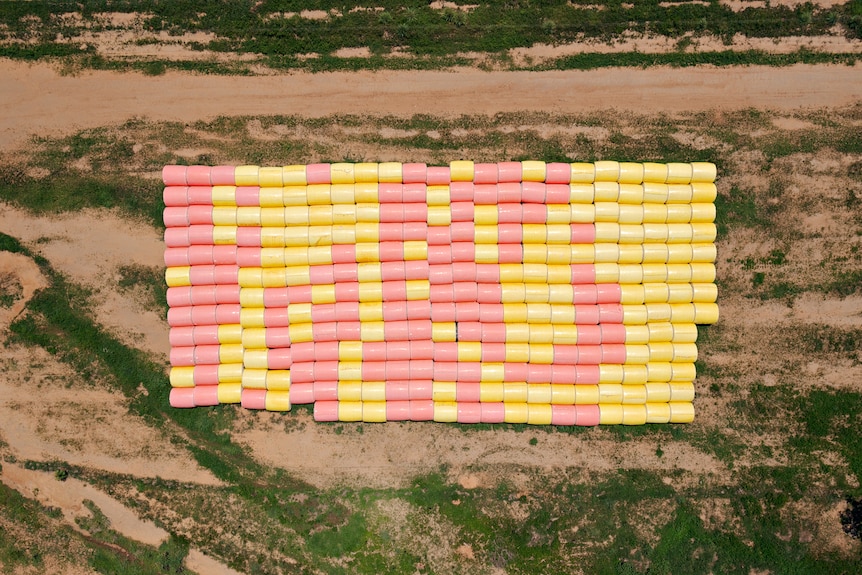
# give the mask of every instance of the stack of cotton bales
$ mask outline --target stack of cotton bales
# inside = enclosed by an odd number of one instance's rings
[[[717,321],[715,274],[715,167],[708,163],[548,163],[531,161],[490,164],[456,161],[445,167],[395,163],[318,164],[278,167],[167,166],[164,170],[165,232],[171,354],[171,404],[179,408],[239,402],[247,408],[286,411],[293,404],[314,403],[315,418],[324,421],[428,420],[466,423],[489,422],[577,425],[689,422],[693,417],[697,326]]]

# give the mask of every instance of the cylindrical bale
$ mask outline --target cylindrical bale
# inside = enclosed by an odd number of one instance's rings
[[[545,183],[550,184],[568,184],[571,180],[571,165],[566,163],[550,163],[546,165]]]
[[[203,384],[214,384],[218,383],[217,371],[214,366],[191,367],[187,366],[185,367],[175,367],[171,368],[169,378],[172,387],[176,387],[185,388]],[[204,369],[211,373],[206,379],[199,374]]]
[[[407,163],[402,165],[402,179],[404,184],[425,184],[427,181],[427,165],[423,163]]]
[[[645,404],[641,404],[639,405],[622,405],[623,410],[622,425],[644,425],[647,421],[647,410]]]
[[[363,382],[361,385],[361,400],[364,402],[379,402],[387,400],[386,393],[386,381],[374,381],[372,382]]]
[[[194,387],[175,387],[170,391],[169,398],[170,407],[179,408],[191,408],[195,407],[194,394]]]
[[[269,391],[290,391],[290,369],[270,369],[266,375],[266,389]]]
[[[261,187],[274,188],[280,188],[284,185],[283,176],[283,169],[280,167],[261,167],[258,172],[259,186]]]
[[[671,412],[669,423],[689,423],[693,421],[695,412],[693,404],[689,402],[672,402],[668,404]]]
[[[212,185],[212,180],[210,176],[212,168],[208,166],[189,166],[186,172],[186,180],[190,186],[198,186],[203,187]]]
[[[307,404],[315,402],[314,393],[314,387],[313,383],[300,383],[296,384],[291,384],[289,391],[289,399],[291,404]]]
[[[189,188],[186,186],[165,186],[163,193],[163,202],[166,207],[172,207],[183,208],[189,205],[189,199],[188,194]]]
[[[234,176],[235,185],[240,186],[255,186],[259,185],[259,167],[252,165],[244,165],[235,167]]]
[[[244,369],[242,363],[238,363],[234,364],[220,364],[217,368],[217,383],[236,383],[241,389],[241,377],[243,369]]]
[[[241,383],[238,382],[234,383],[218,383],[218,398],[220,404],[236,404],[241,403],[241,398],[242,390]]]
[[[692,165],[688,163],[674,163],[667,163],[667,175],[665,183],[670,184],[690,184],[692,179],[693,172]]]
[[[432,398],[435,402],[446,402],[457,401],[459,388],[463,384],[459,384],[454,381],[433,381]]]
[[[189,184],[187,176],[189,167],[176,165],[167,165],[163,167],[162,174],[163,183],[167,186],[185,186]]]
[[[623,307],[623,325],[645,325],[649,319],[649,308],[645,305],[627,305]]]
[[[410,402],[407,400],[396,400],[394,401],[390,400],[386,402],[386,417],[387,421],[406,421],[410,419]]]
[[[480,423],[481,421],[482,411],[481,404],[477,402],[457,402],[457,421],[460,423]]]
[[[620,365],[606,364],[599,365],[599,384],[620,384],[623,382],[625,373],[624,366]]]
[[[308,164],[305,171],[306,179],[308,185],[323,184],[331,184],[331,165],[324,163],[317,163],[315,164]]]
[[[571,163],[571,177],[570,182],[573,184],[592,184],[595,180],[596,171],[595,170],[595,165],[591,163],[583,163],[580,162],[576,163]]]
[[[550,384],[551,392],[551,403],[559,405],[572,405],[576,403],[576,388],[587,387],[561,384]]]
[[[714,183],[692,182],[692,202],[699,203],[712,203],[715,201],[717,194],[717,189]]]
[[[361,381],[342,381],[338,383],[338,400],[341,402],[360,402],[362,399],[362,389],[363,385]]]
[[[522,423],[527,423],[529,410],[527,403],[504,403],[504,422],[513,424]]]
[[[243,389],[241,393],[241,406],[247,409],[257,409],[261,410],[265,408],[266,389]]]
[[[597,405],[578,405],[574,406],[576,418],[576,425],[581,426],[595,426],[600,424],[601,414],[600,406],[596,404]]]
[[[599,423],[603,425],[618,425],[623,423],[624,412],[622,404],[599,404],[600,417],[599,418]]]
[[[625,364],[631,365],[642,364],[646,364],[650,358],[650,350],[648,345],[626,345],[626,353]]]
[[[644,180],[644,166],[642,163],[630,162],[619,162],[619,176],[618,181],[622,184],[641,184]]]
[[[644,170],[643,182],[660,183],[662,184],[666,182],[668,174],[668,168],[667,164],[647,162],[643,164]]]
[[[717,299],[718,291],[717,286],[713,283],[700,283],[691,285],[692,293],[692,302],[701,303],[714,303]]]
[[[339,421],[339,403],[336,401],[317,401],[314,403],[313,414],[314,420],[320,422],[332,422]]]
[[[672,373],[668,381],[672,382],[676,382],[687,385],[692,382],[697,374],[697,370],[693,361],[685,363],[681,362],[675,362],[670,364]],[[694,397],[694,396],[681,400],[684,401],[691,401]],[[692,393],[694,393],[694,388],[692,388]]]
[[[362,421],[363,404],[358,401],[339,401],[337,411],[338,417],[338,421],[347,422],[355,422]]]
[[[682,204],[671,204],[667,205],[667,217],[666,222],[670,224],[683,223],[688,223],[692,221],[692,207],[690,203],[684,203]]]
[[[213,166],[210,170],[210,181],[212,185],[235,185],[235,166]]]
[[[646,423],[659,423],[661,424],[670,422],[671,414],[671,409],[669,404],[664,402],[655,402],[651,401],[645,405],[646,413]]]
[[[378,165],[378,181],[381,183],[403,183],[402,164],[399,162],[383,162]]]
[[[711,303],[699,303],[694,306],[695,312],[694,323],[703,325],[716,323],[719,318],[719,309],[718,305]]]
[[[648,379],[648,371],[645,364],[623,365],[623,378],[622,385],[642,385],[646,383]]]
[[[645,384],[644,388],[646,395],[646,403],[666,403],[671,400],[671,393],[670,384],[659,381],[652,381]]]
[[[428,400],[432,399],[434,382],[430,380],[409,380],[409,400]]]
[[[697,222],[692,224],[691,223],[692,235],[690,239],[691,243],[707,243],[714,242],[716,238],[717,230],[715,223],[703,222]]]
[[[714,203],[693,203],[691,206],[691,211],[690,222],[702,222],[707,223],[714,222],[716,215],[716,209]]]
[[[338,382],[332,381],[315,381],[313,384],[315,401],[337,401],[339,388]]]
[[[353,170],[354,179],[356,183],[378,183],[378,175],[379,169],[377,163],[355,163]]]
[[[458,418],[458,403],[454,402],[434,402],[433,420],[437,422],[457,422]]]
[[[243,389],[266,389],[267,369],[244,369],[242,376],[242,385]]]
[[[410,400],[410,420],[415,421],[430,421],[434,420],[434,402],[429,399],[425,400]]]
[[[533,425],[548,425],[552,424],[553,418],[553,412],[552,405],[548,403],[532,403],[526,406],[528,410],[526,423]]]
[[[527,160],[521,162],[522,170],[522,182],[545,182],[546,178],[546,165],[544,161]]]
[[[505,395],[505,388],[503,382],[480,382],[480,401],[484,403],[490,403],[503,402]]]
[[[330,165],[330,182],[333,184],[352,184],[355,182],[354,171],[354,163],[334,163]]]
[[[508,382],[504,384],[504,390],[503,399],[504,403],[522,403],[526,404],[528,400],[529,390],[528,384],[524,382]]]
[[[667,202],[670,208],[680,204],[691,204],[693,190],[690,184],[672,184],[668,183],[668,195]]]
[[[622,385],[620,384],[599,384],[598,389],[599,395],[597,403],[601,405],[604,404],[618,404],[622,403],[623,396]]]
[[[383,422],[387,421],[386,401],[369,401],[367,402],[362,402],[362,421],[367,422]]]
[[[597,161],[595,164],[595,182],[618,182],[620,177],[620,164],[616,161]]]
[[[577,419],[577,413],[574,405],[551,405],[552,415],[551,424],[563,426],[566,425],[570,426],[572,425],[576,425]]]
[[[196,406],[214,406],[219,404],[218,389],[218,385],[201,385],[199,386],[195,386],[194,391],[194,401]]]
[[[497,164],[498,174],[498,182],[505,183],[522,182],[522,168],[520,162],[501,162]]]
[[[622,403],[625,405],[641,405],[646,403],[647,399],[647,391],[645,385],[622,385]]]
[[[474,166],[474,171],[473,180],[475,184],[496,184],[499,178],[498,165],[494,163],[476,163]]]
[[[620,188],[619,184],[615,181],[597,181],[593,184],[594,194],[594,202],[598,204],[610,204],[615,206],[611,216],[604,216],[606,221],[618,221],[619,207],[618,207]],[[597,205],[596,217],[598,221],[600,213]]]
[[[496,402],[494,403],[481,403],[482,418],[481,419],[482,423],[503,423],[505,418],[505,405],[501,402]]]
[[[669,324],[653,324],[657,326],[654,331],[651,324],[651,341],[672,341],[676,343],[695,343],[698,335],[696,324],[683,324],[675,323],[668,325],[672,325],[672,340],[665,340],[652,337],[653,332],[658,336],[660,334],[665,334],[664,328],[658,328],[659,325],[664,326]],[[688,359],[677,359],[677,361],[688,361]]]
[[[691,379],[688,381],[673,381],[667,384],[670,396],[668,401],[673,402],[687,402],[689,403],[693,401],[695,393],[694,385]]]
[[[692,182],[697,182],[712,183],[716,179],[717,171],[715,164],[708,162],[692,162],[691,165],[692,170],[691,179]]]
[[[178,367],[195,366],[195,348],[186,346],[182,347],[175,347],[177,346],[171,348],[169,356],[169,362],[172,367]]]
[[[289,391],[283,390],[271,390],[266,392],[265,401],[265,409],[269,411],[276,411],[285,412],[291,410],[290,396]]]

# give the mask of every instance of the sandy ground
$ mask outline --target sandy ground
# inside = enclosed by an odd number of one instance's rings
[[[224,115],[292,114],[319,117],[337,113],[408,116],[425,113],[445,116],[523,111],[543,111],[563,113],[628,110],[649,114],[756,107],[786,110],[818,106],[844,106],[854,102],[862,91],[862,66],[801,65],[779,68],[766,67],[605,69],[590,71],[526,72],[485,72],[473,69],[422,72],[406,71],[307,74],[299,73],[282,76],[220,77],[169,73],[155,78],[139,74],[90,71],[66,77],[47,65],[29,65],[0,59],[0,75],[5,81],[0,96],[0,109],[11,111],[0,116],[0,150],[18,144],[31,135],[59,135],[68,131],[121,122],[135,116],[155,120],[188,122]]]

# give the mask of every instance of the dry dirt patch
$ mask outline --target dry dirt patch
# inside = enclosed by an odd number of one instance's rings
[[[0,73],[7,81],[0,95],[0,107],[11,112],[0,117],[0,148],[8,148],[35,134],[58,136],[79,129],[124,122],[132,117],[185,122],[225,115],[295,114],[312,118],[336,114],[413,116],[422,113],[450,117],[461,114],[493,115],[502,112],[549,111],[576,114],[591,112],[632,111],[643,114],[742,109],[757,107],[786,111],[802,107],[845,106],[854,103],[862,91],[862,66],[800,65],[777,68],[756,66],[725,68],[674,68],[664,67],[537,72],[484,72],[479,70],[346,72],[247,77],[200,76],[171,72],[155,78],[137,74],[88,71],[75,76],[63,76],[46,65],[0,61]]]
[[[146,306],[118,288],[118,269],[122,266],[137,265],[151,267],[163,267],[164,242],[162,238],[150,225],[129,220],[115,211],[101,210],[85,210],[78,213],[44,216],[35,216],[23,210],[0,203],[0,229],[23,242],[35,252],[47,258],[55,269],[76,283],[94,291],[91,300],[97,321],[119,336],[124,343],[145,350],[164,360],[170,351],[166,320],[161,313]]]
[[[354,484],[372,488],[404,488],[413,477],[438,471],[442,465],[464,484],[493,485],[502,478],[513,480],[512,470],[524,468],[551,472],[556,469],[575,468],[603,471],[631,468],[662,470],[675,469],[698,473],[722,473],[725,468],[713,457],[683,443],[662,447],[664,455],[657,455],[655,441],[650,439],[620,443],[610,438],[604,430],[594,430],[585,437],[577,438],[565,433],[548,433],[544,430],[522,433],[501,429],[489,431],[472,431],[453,426],[422,423],[390,423],[383,425],[365,424],[360,427],[315,424],[307,414],[294,413],[283,415],[254,413],[242,416],[234,437],[246,446],[254,457],[265,464],[286,469],[308,483],[323,488]],[[473,468],[496,470],[492,475],[474,474]],[[286,417],[291,419],[287,429],[281,424]],[[303,455],[314,452],[313,459]],[[537,444],[529,445],[534,436]]]
[[[210,472],[202,469],[183,451],[172,453],[164,449],[168,442],[164,434],[129,414],[126,398],[98,382],[85,382],[67,366],[43,350],[6,343],[0,367],[0,434],[18,460],[52,461],[59,460],[112,472],[195,482],[211,485],[220,483]],[[148,226],[127,221],[115,213],[96,213],[90,211],[66,216],[42,217],[5,205],[0,212],[0,228],[47,258],[54,268],[78,283],[98,290],[95,308],[97,320],[127,339],[127,343],[165,358],[169,349],[165,319],[122,296],[116,289],[115,269],[125,261],[159,266],[164,248],[156,233]],[[34,262],[21,254],[0,252],[0,272],[13,273],[23,287],[23,296],[9,309],[0,309],[0,333],[5,335],[8,325],[23,309],[36,290],[46,287],[47,282]]]

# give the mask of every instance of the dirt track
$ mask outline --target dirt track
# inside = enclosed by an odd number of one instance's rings
[[[15,63],[0,60],[0,74],[5,80],[0,96],[0,147],[8,148],[33,134],[42,135],[111,124],[136,116],[165,121],[193,121],[221,115],[295,114],[314,117],[334,114],[411,115],[421,113],[448,115],[528,111],[571,113],[614,109],[651,113],[736,109],[752,107],[781,110],[811,107],[838,107],[850,104],[862,93],[862,66],[802,65],[783,67],[605,69],[590,71],[531,72],[485,72],[473,69],[453,71],[403,71],[309,74],[251,77],[220,77],[171,73],[157,77],[129,73],[89,72],[67,77],[47,66]]]

